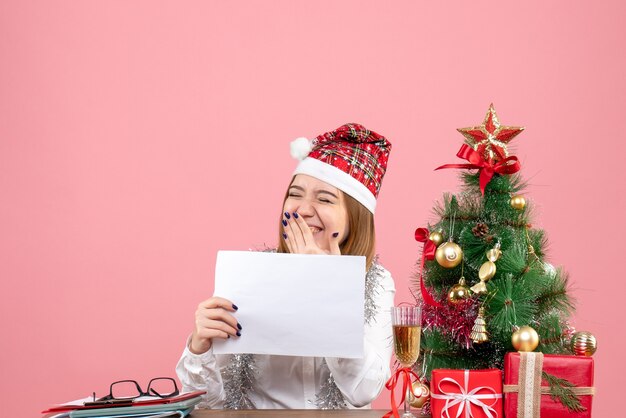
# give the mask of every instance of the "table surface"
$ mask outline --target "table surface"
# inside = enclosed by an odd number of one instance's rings
[[[279,417],[322,418],[332,418],[347,417],[354,418],[358,417],[363,418],[381,418],[389,411],[385,410],[325,410],[262,410],[218,410],[196,409],[188,416],[192,418],[213,417],[232,417],[243,418],[266,417]],[[416,411],[412,411],[417,418],[422,418],[431,417],[428,415],[421,415]]]

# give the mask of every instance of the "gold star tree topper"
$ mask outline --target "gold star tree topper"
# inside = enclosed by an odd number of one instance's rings
[[[507,145],[515,137],[523,131],[524,127],[502,126],[499,121],[495,110],[493,104],[491,104],[482,125],[473,127],[463,128],[456,129],[466,138],[466,143],[483,156],[486,160],[494,162],[500,161],[506,159],[508,155]]]

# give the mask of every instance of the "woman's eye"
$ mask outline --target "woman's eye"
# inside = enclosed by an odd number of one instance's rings
[[[326,203],[333,203],[329,200],[324,198],[322,198],[318,200],[321,202]]]
[[[296,193],[290,193],[289,192],[288,197],[300,197],[300,195]]]

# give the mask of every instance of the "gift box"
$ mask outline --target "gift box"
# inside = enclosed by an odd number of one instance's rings
[[[476,418],[486,417],[491,418],[502,418],[502,372],[497,369],[475,370],[443,369],[436,369],[432,371],[431,385],[431,410],[433,418],[471,417]]]
[[[592,401],[594,392],[593,383],[593,358],[569,355],[552,355],[539,353],[513,352],[505,354],[504,377],[504,410],[506,418],[532,418],[541,417],[557,418],[561,417],[576,418],[591,417]],[[571,389],[571,393],[577,396],[584,411],[575,412],[570,410],[557,399],[551,399],[549,382],[543,376],[542,371],[560,379],[564,379],[574,385]]]

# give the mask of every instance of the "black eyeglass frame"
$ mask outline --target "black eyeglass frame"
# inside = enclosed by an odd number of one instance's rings
[[[109,394],[103,397],[98,399],[98,401],[121,400],[130,400],[138,398],[142,396],[156,396],[160,398],[164,399],[176,396],[180,393],[177,385],[175,379],[168,377],[158,377],[150,380],[148,384],[147,390],[148,391],[144,392],[138,382],[134,380],[122,380],[114,382],[110,385],[110,389]],[[113,387],[120,383],[134,383],[137,389],[138,395],[129,397],[115,397],[113,394]],[[165,395],[159,394],[156,390],[151,387],[152,383],[157,380],[167,380],[172,382],[175,388],[174,392]]]

